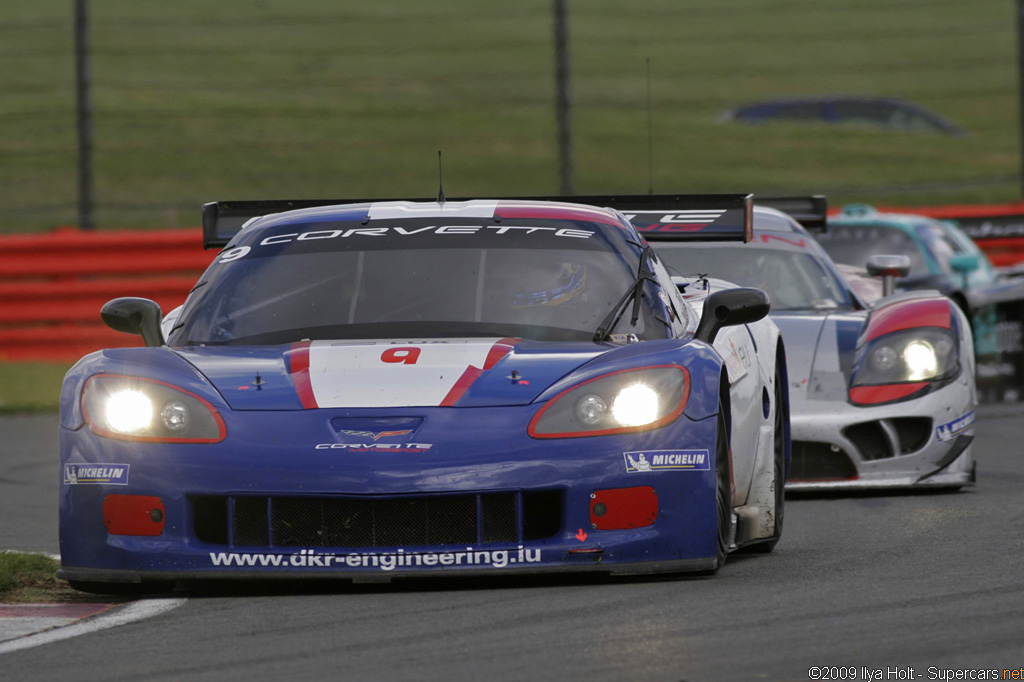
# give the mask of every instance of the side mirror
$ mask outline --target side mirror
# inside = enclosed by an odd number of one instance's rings
[[[869,257],[866,266],[867,273],[872,276],[883,277],[883,297],[889,296],[895,291],[895,279],[905,277],[909,274],[911,266],[910,257],[903,255],[889,255],[877,254]]]
[[[111,300],[102,306],[100,314],[105,324],[116,331],[141,335],[146,346],[152,347],[164,345],[164,341],[160,326],[162,315],[161,307],[155,302],[146,298],[125,297]]]
[[[949,261],[950,268],[954,271],[965,274],[979,269],[980,265],[979,259],[976,255],[970,254],[959,254],[951,257]]]
[[[706,298],[702,316],[695,333],[695,337],[708,343],[713,343],[719,331],[724,327],[750,323],[760,320],[767,316],[770,310],[770,299],[763,290],[754,288],[735,288],[715,292]]]

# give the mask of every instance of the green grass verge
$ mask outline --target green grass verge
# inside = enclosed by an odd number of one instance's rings
[[[32,412],[58,412],[63,377],[70,368],[70,364],[59,364],[35,362],[16,363],[12,362],[0,362],[0,414]]]
[[[30,603],[92,600],[92,597],[72,589],[66,582],[55,577],[60,562],[42,554],[7,552],[0,552],[0,603]]]
[[[437,189],[437,150],[443,149],[447,196],[553,194],[559,190],[551,0],[485,3],[474,0],[382,0],[378,2],[207,0],[154,3],[113,0],[89,3],[97,218],[100,227],[197,226],[201,203],[218,199],[430,197]],[[1015,4],[1006,0],[829,0],[650,0],[639,4],[608,0],[570,3],[570,62],[576,193],[681,192],[827,193],[832,204],[859,201],[900,205],[1008,201],[1021,198],[1020,114]],[[0,4],[0,174],[0,231],[36,230],[77,221],[77,159],[72,7],[68,0],[9,0]],[[967,138],[824,126],[764,125],[755,127],[718,122],[723,110],[758,99],[811,94],[899,96],[935,111],[970,131]]]

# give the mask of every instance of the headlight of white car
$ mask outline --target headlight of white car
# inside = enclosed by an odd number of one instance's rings
[[[858,349],[854,365],[852,386],[873,386],[890,384],[939,381],[955,376],[959,370],[958,341],[952,330],[937,328],[920,328],[895,332],[874,339]]]

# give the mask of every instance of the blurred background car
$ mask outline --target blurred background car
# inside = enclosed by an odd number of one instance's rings
[[[815,237],[835,262],[861,269],[872,254],[903,254],[911,259],[910,273],[896,281],[897,290],[935,289],[950,297],[968,315],[973,331],[975,352],[977,357],[979,390],[986,401],[1018,400],[1024,377],[1024,347],[1022,329],[1024,321],[1024,279],[1011,276],[995,268],[975,243],[952,222],[917,215],[881,212],[867,205],[849,205],[828,219],[828,229]]]
[[[781,98],[761,101],[740,106],[725,112],[720,120],[757,124],[776,121],[861,126],[907,132],[929,132],[960,136],[966,136],[969,132],[940,115],[921,106],[898,98],[855,95],[832,95]]]

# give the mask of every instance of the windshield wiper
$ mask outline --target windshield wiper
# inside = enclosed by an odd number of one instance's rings
[[[639,318],[643,284],[647,281],[656,281],[654,273],[646,267],[650,249],[650,245],[645,245],[642,252],[636,278],[632,284],[611,310],[598,327],[592,339],[596,342],[601,342],[607,339],[611,331],[618,323],[621,318],[626,303],[632,300],[631,325],[635,326]]]

